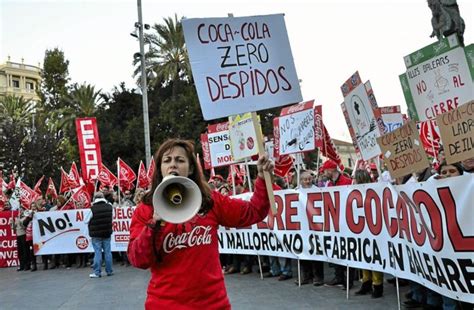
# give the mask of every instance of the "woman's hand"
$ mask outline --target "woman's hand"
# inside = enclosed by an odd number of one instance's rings
[[[262,156],[259,156],[259,158],[257,162],[258,177],[263,178],[264,178],[264,171],[268,172],[271,174],[273,173],[274,165],[273,161],[270,160],[266,154]]]

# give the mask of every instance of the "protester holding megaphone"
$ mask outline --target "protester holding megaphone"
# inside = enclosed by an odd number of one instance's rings
[[[261,156],[257,162],[258,174],[253,195],[249,201],[231,198],[209,188],[194,154],[193,142],[177,139],[171,139],[163,143],[154,156],[156,167],[152,182],[152,188],[145,196],[142,203],[137,206],[131,222],[128,252],[129,260],[133,266],[144,269],[151,268],[151,279],[148,286],[145,309],[231,309],[227,295],[219,259],[217,230],[220,225],[228,227],[245,227],[263,220],[268,214],[270,207],[263,175],[264,171],[273,172],[273,163],[265,156]],[[196,211],[195,201],[199,203]],[[164,221],[165,216],[170,220]],[[179,223],[183,218],[185,222]]]

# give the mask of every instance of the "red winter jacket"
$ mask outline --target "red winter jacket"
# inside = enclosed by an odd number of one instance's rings
[[[328,187],[337,186],[348,185],[352,185],[352,179],[348,177],[341,173],[340,173],[338,177],[335,181],[330,180],[327,184]]]
[[[153,209],[150,205],[140,204],[134,212],[130,228],[130,240],[128,248],[128,258],[132,265],[139,268],[146,269],[151,268],[151,279],[148,286],[147,297],[145,304],[145,309],[230,309],[230,304],[228,299],[219,259],[217,230],[219,225],[230,227],[245,227],[261,221],[266,217],[269,211],[269,204],[264,180],[258,178],[255,187],[255,191],[250,201],[245,201],[224,196],[216,191],[212,191],[213,209],[204,216],[197,215],[188,222],[181,224],[175,224],[167,223],[156,232],[155,239],[155,245],[158,256],[157,258],[152,246],[153,229],[146,225],[152,219]]]

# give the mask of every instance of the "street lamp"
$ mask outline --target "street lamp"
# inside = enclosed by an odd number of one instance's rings
[[[136,32],[138,28],[138,36],[140,47],[141,69],[141,80],[142,98],[143,110],[144,130],[145,146],[146,166],[149,167],[151,156],[150,141],[149,122],[148,107],[147,88],[146,73],[145,62],[144,43],[144,39],[143,28],[148,29],[151,27],[148,25],[143,25],[142,18],[142,13],[141,0],[137,0],[138,20],[135,24],[135,32],[131,33],[132,36],[137,37]]]

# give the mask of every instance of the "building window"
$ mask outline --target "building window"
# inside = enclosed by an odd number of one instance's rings
[[[34,84],[31,82],[26,82],[26,89],[29,90],[34,90]]]
[[[348,167],[352,167],[352,163],[351,158],[348,158]]]
[[[20,88],[20,81],[18,80],[12,80],[12,86],[15,88]]]

